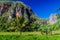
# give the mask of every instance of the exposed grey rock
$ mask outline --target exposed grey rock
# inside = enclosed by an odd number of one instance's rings
[[[55,24],[57,21],[57,15],[55,14],[51,14],[49,20],[50,25],[51,24]]]

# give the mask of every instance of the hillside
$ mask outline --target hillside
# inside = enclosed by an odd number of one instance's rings
[[[23,3],[24,2],[0,2],[0,20],[1,18],[0,23],[1,23],[0,26],[2,26],[2,27],[1,30],[6,31],[4,30],[8,31],[11,30],[15,31],[16,30],[21,30],[18,28],[20,28],[23,27],[21,28],[25,27],[26,28],[27,26],[27,30],[29,28],[28,25],[29,27],[31,23],[35,21],[36,21],[37,16],[35,14],[31,8]],[[2,25],[2,24],[3,24],[4,25]],[[17,26],[17,27],[16,28],[16,26]],[[31,29],[30,28],[30,30],[31,30]]]
[[[3,32],[17,32],[21,31],[25,32],[26,31],[30,32],[31,30],[31,32],[34,31],[39,31],[43,32],[41,31],[46,32],[46,30],[50,30],[49,31],[55,28],[56,26],[56,29],[59,28],[60,25],[57,24],[60,24],[60,20],[59,22],[60,18],[60,15],[58,14],[51,14],[49,18],[38,18],[35,14],[31,8],[22,2],[0,2],[0,20],[1,18],[0,23],[0,31]]]

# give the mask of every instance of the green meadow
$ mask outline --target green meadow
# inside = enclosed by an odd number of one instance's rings
[[[0,40],[59,40],[60,39],[60,35],[49,35],[45,34],[43,35],[39,33],[41,32],[22,32],[21,36],[20,33],[21,32],[0,32]]]

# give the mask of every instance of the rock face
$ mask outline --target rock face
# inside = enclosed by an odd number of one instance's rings
[[[7,15],[9,21],[11,18],[17,18],[17,19],[22,16],[23,17],[27,19],[29,20],[27,21],[33,21],[33,17],[31,18],[32,15],[34,15],[34,13],[31,8],[24,4],[25,3],[19,2],[4,2],[0,3],[0,14],[1,16],[5,14],[6,15]]]
[[[55,14],[51,14],[49,19],[49,23],[52,24],[56,23],[57,21],[57,15]]]

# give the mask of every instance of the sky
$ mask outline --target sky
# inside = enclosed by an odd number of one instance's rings
[[[41,18],[49,18],[50,14],[59,13],[60,13],[59,11],[60,11],[59,9],[57,12],[57,10],[60,6],[60,0],[12,0],[15,1],[21,1],[25,3],[26,5],[30,6],[36,15]]]

